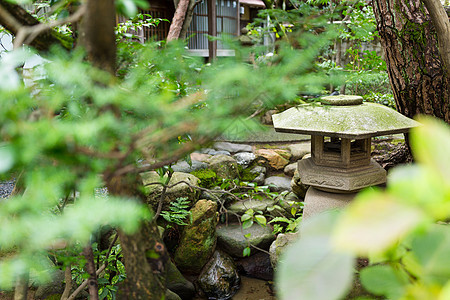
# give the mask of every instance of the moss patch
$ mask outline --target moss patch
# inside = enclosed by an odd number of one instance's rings
[[[245,169],[243,168],[239,164],[239,178],[241,181],[245,181],[250,182],[254,180],[258,175],[258,174],[251,172],[252,167],[253,169],[254,164],[251,164],[253,165]]]
[[[195,171],[194,171],[190,173],[200,179],[199,186],[206,188],[210,188],[216,185],[217,185],[217,175],[213,170],[209,169],[203,169]]]

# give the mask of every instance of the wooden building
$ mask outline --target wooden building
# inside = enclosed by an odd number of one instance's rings
[[[265,6],[262,0],[203,0],[195,6],[193,17],[187,33],[189,51],[192,55],[213,58],[220,56],[234,56],[234,51],[229,49],[220,41],[212,42],[208,40],[207,35],[216,36],[228,35],[232,37],[236,37],[240,35],[241,29],[251,22],[256,17],[258,9],[263,9]],[[167,0],[151,0],[149,9],[141,12],[151,15],[154,18],[166,19],[171,21],[175,12],[173,1]],[[151,39],[160,40],[164,40],[167,36],[170,26],[170,22],[161,22],[157,27],[145,28],[135,34],[140,37],[142,42]]]

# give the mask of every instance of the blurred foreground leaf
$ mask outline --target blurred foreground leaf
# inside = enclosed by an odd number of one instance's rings
[[[353,277],[353,270],[354,258],[351,254],[344,252],[340,252],[333,247],[330,241],[332,229],[336,220],[336,214],[327,213],[309,219],[300,230],[300,238],[288,248],[282,257],[277,268],[277,292],[282,300],[299,299],[330,300],[337,299],[341,299],[347,292]]]

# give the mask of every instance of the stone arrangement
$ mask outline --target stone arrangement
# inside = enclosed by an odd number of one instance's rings
[[[302,201],[307,187],[300,182],[296,168],[296,161],[310,154],[310,142],[272,146],[251,145],[223,142],[217,142],[210,148],[200,150],[191,154],[192,164],[180,161],[172,166],[174,173],[168,185],[183,181],[190,184],[181,183],[167,190],[162,210],[167,210],[170,202],[178,198],[186,198],[190,200],[192,220],[189,225],[179,227],[179,235],[173,239],[173,232],[165,232],[164,239],[172,254],[171,276],[168,281],[168,288],[180,298],[168,294],[169,299],[191,299],[196,293],[210,299],[229,299],[239,288],[241,275],[268,281],[273,279],[273,269],[271,258],[276,259],[278,252],[269,256],[267,253],[276,238],[271,225],[263,226],[256,223],[243,231],[238,219],[250,208],[267,214],[280,201],[267,198],[263,199],[254,199],[250,197],[241,201],[230,199],[224,194],[211,194],[191,187],[204,186],[212,177],[212,173],[216,178],[233,179],[238,178],[242,180],[254,182],[259,186],[268,185],[271,191],[282,193],[286,201]],[[146,187],[149,203],[155,210],[162,190],[161,185],[150,185]],[[159,175],[155,172],[148,172],[141,175],[144,184],[159,182]],[[243,250],[251,244],[267,252],[263,252],[252,248],[250,257],[244,257]],[[290,207],[286,207],[286,216],[290,211]],[[219,203],[217,196],[224,202]]]
[[[189,200],[192,219],[188,225],[177,227],[177,236],[169,229],[162,233],[165,242],[171,253],[171,259],[168,266],[166,299],[192,299],[197,295],[211,299],[230,299],[239,289],[241,275],[267,281],[272,281],[275,268],[281,254],[290,241],[297,238],[297,233],[273,234],[273,227],[269,224],[265,227],[255,223],[249,228],[243,230],[238,220],[248,209],[277,216],[273,208],[281,203],[303,202],[309,186],[303,183],[302,173],[297,168],[298,164],[311,159],[311,142],[304,141],[290,144],[257,144],[251,145],[223,142],[214,143],[210,148],[202,149],[191,154],[192,164],[181,160],[172,166],[174,173],[169,184],[174,186],[167,190],[162,210],[168,210],[170,202],[180,198],[185,198]],[[257,199],[250,197],[237,201],[224,194],[212,195],[195,187],[208,185],[208,181],[218,177],[232,180],[238,178],[244,181],[255,182],[258,186],[268,185],[272,191],[281,193],[282,200],[269,198]],[[52,294],[61,293],[64,287],[61,272],[50,285],[39,286],[36,292],[36,299],[45,299]],[[148,203],[156,210],[162,189],[161,185],[152,185],[146,187]],[[160,178],[156,172],[148,172],[141,175],[144,184],[159,182]],[[258,248],[252,248],[250,257],[244,257],[243,252],[250,244]],[[289,215],[291,207],[286,205],[284,215]],[[213,190],[217,188],[214,182],[208,187]],[[85,293],[80,295],[81,298],[86,297]],[[188,183],[175,184],[183,181]]]

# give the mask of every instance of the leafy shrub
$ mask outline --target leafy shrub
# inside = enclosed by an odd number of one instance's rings
[[[346,94],[363,95],[374,93],[388,94],[392,94],[392,92],[389,81],[388,74],[385,72],[363,71],[357,71],[348,73],[345,81],[346,85]]]
[[[382,104],[386,106],[390,107],[394,109],[396,108],[394,98],[392,94],[384,94],[376,92],[370,92],[367,94],[363,95],[363,97],[364,101]]]

